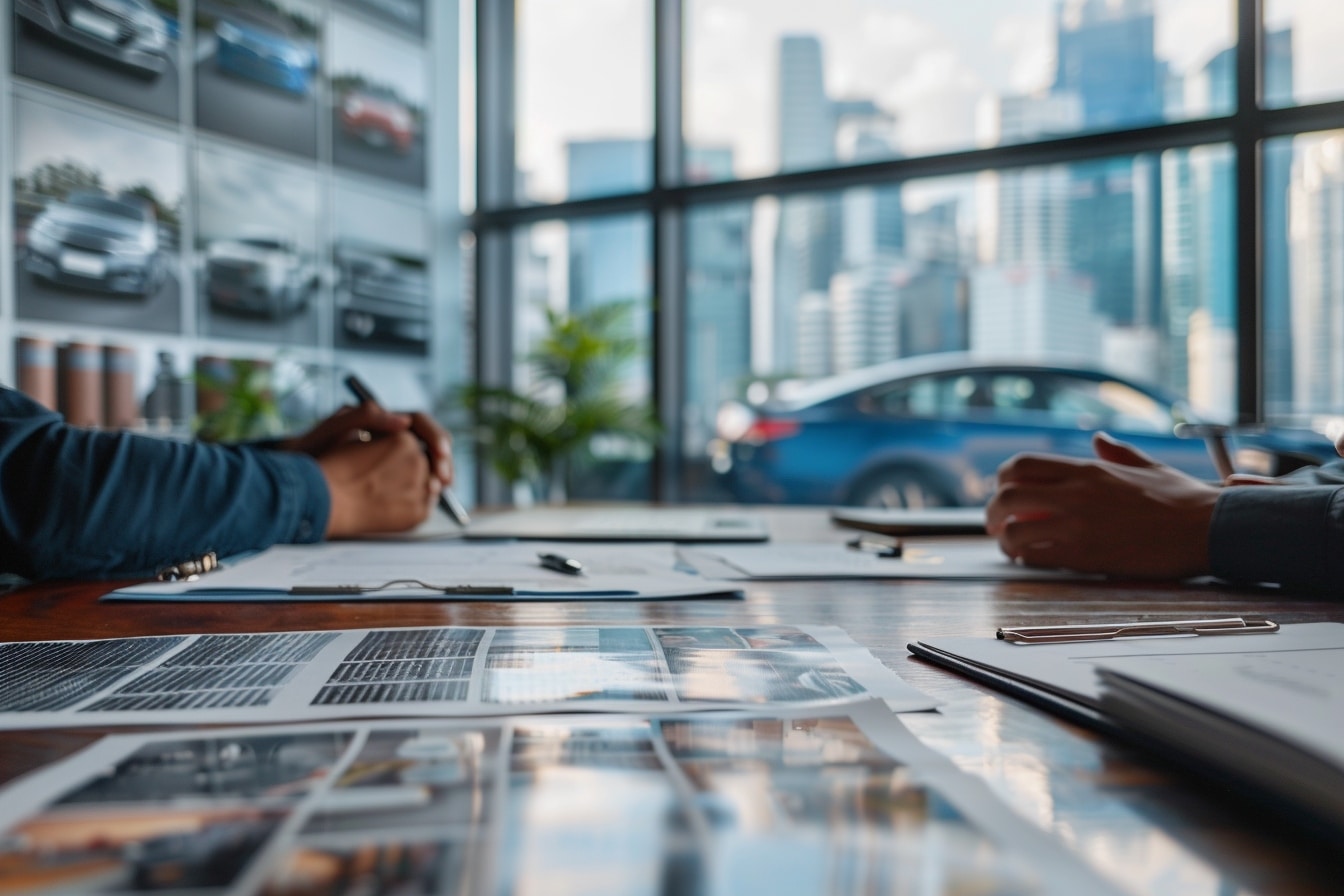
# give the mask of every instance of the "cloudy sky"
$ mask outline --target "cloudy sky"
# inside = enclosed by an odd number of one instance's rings
[[[1054,72],[1054,0],[687,0],[686,131],[691,142],[734,146],[739,176],[766,174],[775,169],[777,47],[782,34],[809,33],[822,38],[828,92],[833,96],[870,98],[898,116],[896,136],[905,153],[918,153],[976,145],[978,113],[993,97],[1045,88]],[[650,4],[616,0],[519,0],[518,145],[521,166],[531,174],[537,198],[558,198],[564,191],[564,142],[576,138],[648,136],[652,125]],[[1266,0],[1266,17],[1271,26],[1295,25],[1295,78],[1300,99],[1336,98],[1344,89],[1344,59],[1334,38],[1344,32],[1344,5],[1338,0]],[[1228,0],[1156,0],[1158,54],[1178,73],[1193,73],[1233,40],[1233,4]]]
[[[413,105],[424,107],[427,97],[426,59],[423,49],[408,41],[389,35],[385,30],[369,27],[353,17],[336,13],[331,19],[328,69],[334,77],[354,72],[378,84],[395,88],[399,96]]]
[[[319,194],[318,182],[312,174],[299,169],[269,164],[224,152],[202,149],[197,155],[197,244],[204,245],[214,239],[263,234],[283,238],[310,252],[316,250]]]
[[[73,162],[101,173],[104,185],[111,193],[147,183],[167,206],[175,205],[182,198],[184,179],[177,143],[172,140],[153,136],[140,127],[130,130],[91,116],[79,115],[19,98],[15,102],[15,174],[26,175],[41,163]]]

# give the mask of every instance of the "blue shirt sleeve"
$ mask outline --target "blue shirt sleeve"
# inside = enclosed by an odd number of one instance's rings
[[[317,542],[324,536],[330,509],[330,496],[323,476],[314,459],[298,453],[162,439],[127,433],[100,432],[68,426],[61,417],[13,390],[0,388],[0,571],[33,579],[153,575],[156,570],[213,551],[223,557],[280,543]]]
[[[1226,488],[1217,500],[1211,525],[1209,548],[1212,574],[1232,582],[1277,583],[1293,590],[1344,594],[1344,465],[1338,462],[1290,474],[1287,485],[1239,486]]]

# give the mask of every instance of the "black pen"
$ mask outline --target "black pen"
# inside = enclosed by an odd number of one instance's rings
[[[470,518],[465,508],[446,485],[440,492],[438,503],[440,508],[460,525],[464,527],[469,524]],[[347,375],[344,381],[346,386],[358,401],[375,404],[379,403],[369,388],[353,373]]]
[[[538,556],[541,566],[554,571],[570,575],[579,575],[583,573],[583,564],[576,560],[555,553],[539,553]]]

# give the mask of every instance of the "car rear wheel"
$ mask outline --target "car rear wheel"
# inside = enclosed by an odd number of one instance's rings
[[[909,468],[890,468],[875,472],[864,478],[854,489],[849,503],[856,506],[891,508],[918,508],[955,506],[957,502],[948,492],[927,473]]]

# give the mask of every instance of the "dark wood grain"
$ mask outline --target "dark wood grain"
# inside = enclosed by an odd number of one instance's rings
[[[204,632],[233,632],[434,625],[502,626],[568,624],[828,624],[840,626],[904,679],[945,702],[938,712],[905,714],[902,719],[921,738],[985,781],[1022,815],[1055,834],[1100,871],[1135,893],[1339,893],[1336,862],[1327,849],[1301,838],[1237,796],[1187,778],[1147,756],[1114,744],[909,655],[905,645],[913,639],[954,635],[990,635],[1001,625],[1268,613],[1277,622],[1344,621],[1344,601],[1284,597],[1271,590],[1233,589],[1212,584],[1188,586],[1134,582],[1078,583],[1051,582],[849,581],[752,584],[744,601],[698,600],[647,602],[374,602],[161,604],[100,602],[99,597],[120,583],[51,583],[23,588],[0,597],[0,640],[39,640]],[[89,731],[45,731],[0,734],[0,781],[75,751],[97,736]],[[847,534],[828,523],[824,511],[783,508],[769,511],[775,540],[845,540]]]

